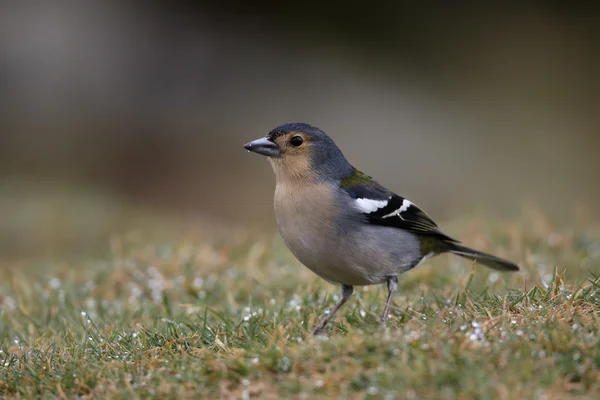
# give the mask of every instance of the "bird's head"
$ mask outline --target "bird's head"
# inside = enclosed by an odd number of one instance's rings
[[[343,155],[339,148],[327,134],[318,128],[304,123],[290,123],[279,126],[268,133],[266,137],[247,143],[244,147],[249,151],[266,156],[270,162],[272,166],[278,181],[299,179],[303,180],[324,181],[344,178],[352,168]]]

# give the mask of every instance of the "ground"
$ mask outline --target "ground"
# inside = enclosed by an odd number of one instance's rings
[[[56,257],[2,262],[0,288],[0,396],[4,398],[280,398],[356,398],[409,399],[528,398],[549,399],[600,398],[600,233],[596,227],[582,222],[568,228],[555,228],[541,212],[524,212],[522,218],[506,221],[474,215],[442,222],[443,229],[467,244],[511,259],[522,265],[522,272],[503,275],[454,256],[439,256],[400,277],[399,290],[386,327],[377,323],[385,298],[385,286],[359,287],[328,329],[326,337],[312,337],[312,329],[339,295],[337,288],[321,280],[293,259],[278,237],[204,229],[186,232],[140,230],[114,234],[105,253],[67,261]]]

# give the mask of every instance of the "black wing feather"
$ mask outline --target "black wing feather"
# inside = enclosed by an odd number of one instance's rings
[[[458,241],[450,237],[440,230],[437,224],[422,210],[412,202],[400,214],[394,215],[392,214],[401,209],[407,199],[392,192],[382,186],[372,179],[369,183],[365,182],[349,187],[343,187],[353,199],[358,199],[385,200],[389,202],[386,206],[370,213],[365,213],[368,222],[377,225],[399,228],[418,234],[435,236],[447,242],[458,243]]]

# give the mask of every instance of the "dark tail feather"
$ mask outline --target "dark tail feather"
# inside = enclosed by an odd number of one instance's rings
[[[489,254],[479,251],[454,243],[452,243],[448,251],[452,253],[475,261],[495,270],[502,271],[518,271],[519,267],[515,264],[511,262]]]

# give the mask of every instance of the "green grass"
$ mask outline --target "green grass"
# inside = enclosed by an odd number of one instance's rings
[[[339,289],[318,279],[291,257],[279,240],[240,233],[229,236],[199,230],[188,234],[136,232],[112,238],[109,252],[103,257],[70,262],[50,259],[5,262],[0,268],[0,396],[10,398],[148,398],[330,398],[417,399],[518,398],[598,398],[600,394],[600,247],[598,230],[591,226],[558,230],[541,215],[533,215],[512,223],[471,218],[466,221],[444,224],[445,230],[473,246],[516,260],[525,270],[517,274],[502,275],[451,256],[441,256],[400,277],[400,287],[387,328],[377,323],[385,298],[385,286],[360,288],[329,327],[327,339],[310,335],[316,323],[334,303]]]

